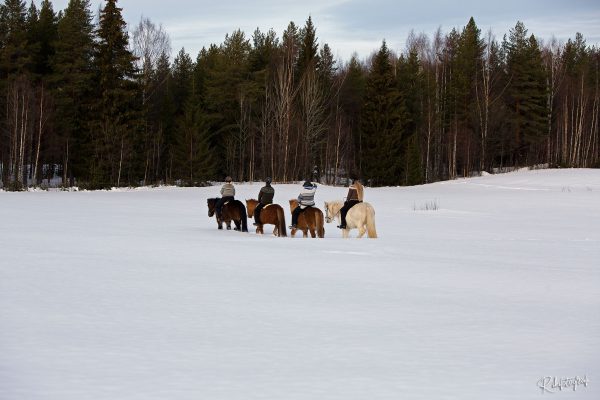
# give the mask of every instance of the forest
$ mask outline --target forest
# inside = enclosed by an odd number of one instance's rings
[[[225,35],[222,43],[203,48],[197,55],[171,51],[169,35],[160,24],[143,17],[136,26],[127,27],[116,0],[107,0],[95,15],[88,0],[70,0],[66,10],[55,11],[50,0],[37,5],[19,0],[6,0],[0,6],[0,173],[4,190],[23,190],[61,176],[61,186],[97,189],[123,186],[176,184],[195,187],[232,176],[235,181],[257,181],[269,176],[277,183],[311,179],[335,185],[354,174],[371,186],[413,185],[529,166],[600,168],[600,48],[588,45],[580,33],[563,43],[553,38],[540,40],[520,22],[499,38],[492,31],[482,32],[473,18],[449,32],[410,33],[404,50],[395,53],[385,42],[366,59],[335,60],[329,44],[320,43],[311,16],[302,25],[291,22],[281,34],[257,29],[250,35],[237,29]]]

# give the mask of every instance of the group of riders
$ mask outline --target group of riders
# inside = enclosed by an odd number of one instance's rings
[[[302,188],[298,197],[298,206],[292,211],[292,221],[289,228],[293,229],[297,228],[298,219],[301,212],[307,208],[315,206],[314,198],[317,187],[316,183],[307,180],[303,183]],[[351,177],[351,181],[344,205],[340,210],[341,221],[337,228],[346,229],[346,215],[350,208],[363,201],[364,187],[356,177]],[[273,203],[275,191],[271,184],[271,178],[265,178],[265,184],[260,190],[258,196],[258,204],[254,212],[254,225],[257,226],[261,225],[260,218],[260,212],[266,206]],[[216,210],[217,218],[221,219],[221,211],[224,204],[230,201],[234,200],[235,190],[231,176],[226,176],[225,182],[220,191],[221,196],[216,205]]]

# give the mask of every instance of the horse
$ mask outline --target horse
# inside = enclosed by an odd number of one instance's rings
[[[344,238],[348,238],[351,229],[358,229],[359,231],[358,238],[361,238],[366,232],[369,238],[377,238],[377,235],[375,223],[375,213],[374,208],[368,203],[362,202],[351,207],[346,215],[346,229],[341,230]],[[341,217],[340,210],[344,204],[342,201],[332,201],[330,202],[325,202],[326,223],[332,222],[335,218],[341,224]]]
[[[221,211],[221,219],[217,218],[215,214],[216,208],[216,204],[219,198],[207,198],[208,212],[208,216],[211,217],[215,215],[218,227],[218,229],[223,229],[222,225],[224,221],[228,230],[231,230],[231,222],[233,221],[235,225],[234,230],[245,232],[248,232],[246,209],[241,201],[235,199],[224,204]]]
[[[297,228],[291,228],[291,236],[294,237],[297,230],[302,230],[304,239],[308,237],[307,231],[310,231],[311,237],[314,238],[317,236],[320,238],[324,238],[325,231],[324,230],[324,219],[323,212],[319,209],[315,207],[307,207],[298,215],[298,221]],[[290,211],[293,212],[298,206],[298,201],[295,199],[290,199],[289,201],[290,207]]]
[[[274,236],[287,237],[285,218],[283,209],[280,205],[274,204],[268,204],[260,212],[260,218],[261,224],[257,226],[256,233],[262,234],[264,233],[263,226],[265,224],[271,224],[275,226],[273,232]],[[247,215],[252,216],[257,205],[259,204],[257,200],[253,199],[246,199]]]

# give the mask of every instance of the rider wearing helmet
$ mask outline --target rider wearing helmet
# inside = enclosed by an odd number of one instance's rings
[[[289,228],[293,229],[297,228],[298,219],[300,214],[305,208],[315,206],[314,197],[316,191],[317,185],[309,181],[305,181],[303,185],[302,189],[297,199],[298,201],[298,207],[295,208],[292,213],[292,222]]]
[[[260,211],[267,205],[273,203],[274,193],[274,189],[271,185],[271,178],[267,177],[265,180],[265,186],[262,187],[258,195],[258,200],[259,204],[256,207],[254,211],[254,218],[255,220],[254,225],[256,226],[261,225],[260,218]]]
[[[225,203],[234,200],[235,192],[235,188],[232,183],[232,179],[230,175],[225,178],[225,183],[222,187],[220,191],[222,197],[217,201],[216,206],[216,210],[217,218],[220,219],[221,215],[222,208]]]

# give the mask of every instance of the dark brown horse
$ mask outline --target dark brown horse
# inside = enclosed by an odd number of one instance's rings
[[[269,204],[260,210],[260,218],[261,224],[257,226],[256,233],[264,234],[263,225],[266,224],[271,224],[275,226],[273,234],[280,237],[287,237],[285,218],[284,212],[282,207],[276,204]],[[254,199],[246,199],[247,215],[252,216],[257,205],[258,205],[258,201]]]
[[[297,228],[291,228],[291,235],[293,238],[297,230],[302,230],[304,238],[308,237],[307,232],[310,231],[311,237],[314,238],[318,236],[320,238],[324,238],[325,231],[324,230],[324,219],[323,212],[319,209],[315,207],[307,207],[302,211],[301,211],[298,217],[298,221]],[[298,201],[294,199],[289,200],[290,206],[290,211],[293,212],[298,206]]]
[[[247,223],[247,217],[246,210],[242,202],[238,200],[229,201],[223,205],[220,220],[215,214],[216,208],[216,204],[219,198],[207,198],[208,212],[208,216],[212,217],[214,214],[217,221],[218,229],[223,229],[222,225],[224,221],[228,230],[231,230],[231,222],[233,221],[235,225],[234,230],[240,230],[243,232],[248,232]]]

